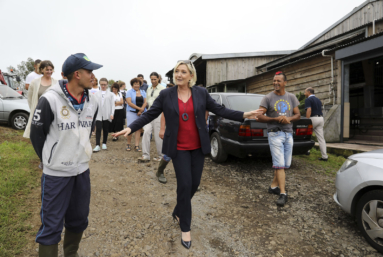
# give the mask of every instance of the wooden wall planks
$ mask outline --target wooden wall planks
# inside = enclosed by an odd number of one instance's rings
[[[226,81],[244,79],[256,75],[256,71],[255,67],[259,66],[263,64],[274,60],[278,58],[282,57],[282,54],[277,56],[270,56],[254,57],[238,58],[207,60],[206,72],[207,76],[206,87],[211,86]]]
[[[329,58],[325,58],[321,56],[317,56],[305,61],[289,65],[280,69],[286,74],[288,81],[286,90],[295,94],[301,92],[303,93],[307,87],[314,87],[316,96],[323,102],[329,98],[329,86],[331,82],[331,62]],[[251,93],[264,94],[270,93],[274,89],[272,82],[275,72],[274,70],[252,78],[248,78],[246,81],[247,87],[247,92]],[[334,64],[334,86],[336,91],[338,80],[337,81],[338,71],[338,66]]]
[[[374,20],[383,18],[383,1],[377,1],[367,5],[363,8],[342,22],[322,36],[312,43],[311,42],[310,46],[339,35],[368,23],[372,22]]]

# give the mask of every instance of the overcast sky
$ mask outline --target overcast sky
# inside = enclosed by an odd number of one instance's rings
[[[83,52],[94,62],[104,65],[104,67],[94,72],[97,78],[105,77],[109,79],[128,81],[141,72],[148,81],[150,72],[155,71],[164,76],[176,64],[177,60],[188,59],[192,53],[203,53],[207,54],[285,50],[296,50],[364,2],[364,0],[276,0],[272,1],[246,0],[227,1],[223,0],[194,0],[190,1],[170,0],[64,0],[0,0],[0,22],[1,26],[0,47],[0,69],[5,70],[10,65],[15,66],[29,57],[34,59],[51,60],[56,67],[54,77],[60,78],[61,67],[66,58],[71,54]]]

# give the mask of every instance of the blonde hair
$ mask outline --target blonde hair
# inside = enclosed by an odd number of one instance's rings
[[[195,84],[197,80],[197,75],[196,71],[194,67],[194,65],[192,65],[192,62],[188,63],[187,63],[184,61],[179,61],[176,65],[173,70],[173,81],[176,81],[175,75],[175,71],[179,66],[183,64],[187,66],[190,73],[191,74],[193,75],[190,81],[189,82],[189,87],[193,87]]]

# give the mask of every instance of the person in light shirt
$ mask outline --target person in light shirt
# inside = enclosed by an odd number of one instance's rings
[[[34,71],[27,75],[25,82],[25,89],[28,90],[29,88],[29,86],[33,79],[39,78],[43,76],[39,71],[39,66],[42,60],[36,59],[34,63]]]
[[[103,140],[102,149],[107,151],[107,146],[106,146],[109,129],[110,124],[114,118],[115,106],[115,98],[113,93],[107,90],[108,88],[108,80],[105,78],[101,78],[100,81],[101,90],[96,93],[95,95],[97,99],[98,103],[98,111],[96,119],[96,146],[93,150],[93,152],[98,152],[101,150],[100,147],[101,131],[103,131]]]
[[[89,92],[93,94],[94,94],[100,90],[99,86],[98,85],[98,80],[96,77],[93,79],[93,83],[92,88]]]

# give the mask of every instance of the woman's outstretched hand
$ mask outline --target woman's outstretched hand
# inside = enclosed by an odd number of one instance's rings
[[[117,137],[121,135],[125,135],[123,136],[126,137],[131,133],[131,130],[128,126],[127,128],[119,132],[115,133],[112,134],[113,137]]]
[[[258,120],[258,116],[263,115],[263,110],[261,109],[257,109],[259,110],[254,110],[249,112],[245,112],[243,116],[243,118],[252,119]]]

